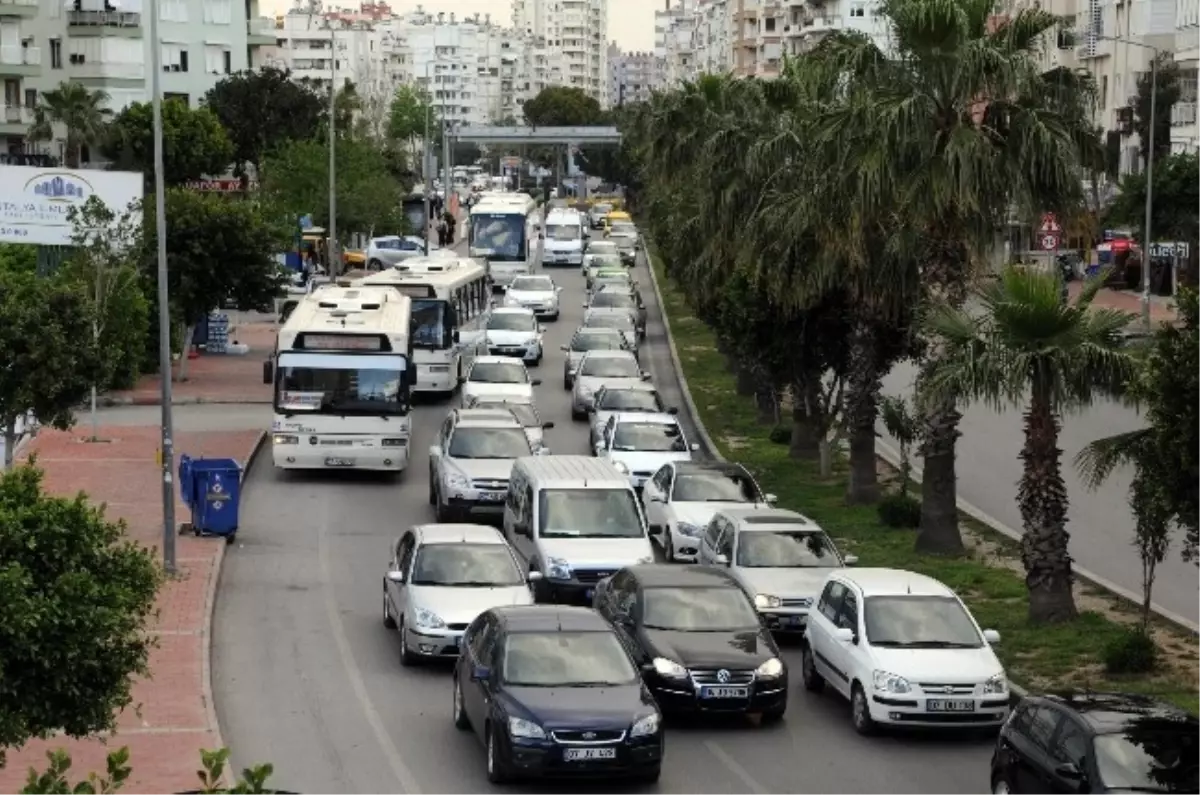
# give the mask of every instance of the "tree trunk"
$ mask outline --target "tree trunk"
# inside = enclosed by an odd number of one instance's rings
[[[953,399],[940,401],[930,401],[923,407],[920,421],[923,426],[919,451],[923,458],[923,474],[921,486],[922,505],[920,527],[915,543],[916,550],[920,552],[951,555],[958,554],[965,550],[958,522],[956,479],[956,444],[960,434],[958,427],[961,417]],[[918,378],[918,390],[936,361],[933,356],[925,362]]]
[[[4,426],[3,431],[5,444],[3,466],[4,472],[11,469],[15,455],[16,439],[15,418],[10,418],[4,422]]]
[[[821,419],[819,415],[820,409],[819,384],[809,385],[816,378],[796,379],[792,386],[792,432],[789,447],[789,456],[794,459],[817,460],[820,456],[820,442],[822,435]]]
[[[189,359],[188,354],[191,347],[195,329],[194,325],[190,324],[185,327],[183,342],[180,357],[180,365],[178,369],[178,374],[175,380],[180,382],[187,381],[187,368]]]
[[[778,397],[773,385],[764,374],[760,374],[756,380],[754,395],[756,410],[756,418],[758,423],[764,425],[776,425],[779,420]]]
[[[876,437],[875,429],[881,380],[877,365],[875,330],[867,321],[859,321],[852,333],[850,344],[850,365],[847,388],[846,420],[848,429],[850,470],[846,498],[848,504],[870,504],[878,501],[880,494],[877,472],[875,447]]]
[[[1069,534],[1066,529],[1068,498],[1061,472],[1061,452],[1057,447],[1059,424],[1052,408],[1049,386],[1034,381],[1029,409],[1025,412],[1025,439],[1022,451],[1023,471],[1018,486],[1018,504],[1024,524],[1021,551],[1029,597],[1029,620],[1034,623],[1055,623],[1071,620],[1078,615],[1072,592],[1072,561],[1068,550]]]
[[[735,391],[738,396],[749,396],[755,394],[756,380],[752,366],[740,361],[736,366],[735,373]]]

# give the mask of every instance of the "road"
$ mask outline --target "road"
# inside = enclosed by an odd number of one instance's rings
[[[426,404],[414,412],[413,463],[398,483],[361,476],[285,475],[264,458],[251,474],[237,546],[225,561],[218,599],[213,648],[214,696],[225,741],[238,767],[269,760],[277,770],[274,786],[300,792],[490,792],[482,749],[473,736],[453,728],[448,667],[400,668],[398,637],[381,625],[380,589],[390,550],[402,527],[435,520],[427,500],[427,448],[448,407]],[[718,793],[830,792],[953,793],[987,791],[990,741],[941,735],[858,737],[851,728],[848,706],[831,695],[812,696],[799,685],[799,655],[793,647],[785,657],[794,674],[789,712],[782,725],[766,728],[738,722],[670,727],[663,777],[651,791]],[[582,317],[583,280],[576,269],[550,270],[563,289],[561,319],[547,327],[545,361],[538,370],[537,400],[544,417],[557,423],[546,435],[554,452],[586,454],[586,427],[570,419],[568,394],[561,386],[561,351]],[[643,361],[668,403],[683,407],[645,263],[636,268],[651,313]],[[562,791],[551,783],[538,791]]]
[[[1081,412],[1065,418],[1058,443],[1062,450],[1063,474],[1070,501],[1068,529],[1071,533],[1070,548],[1076,564],[1134,593],[1141,593],[1141,566],[1132,544],[1134,521],[1127,500],[1132,473],[1128,468],[1116,471],[1102,488],[1092,492],[1081,481],[1073,463],[1076,454],[1094,440],[1145,426],[1133,409],[1104,399]],[[957,450],[958,496],[1018,532],[1023,527],[1015,495],[1022,468],[1019,452],[1023,443],[1023,422],[1020,409],[997,411],[976,403],[965,410]],[[1177,545],[1158,568],[1154,594],[1156,604],[1193,622],[1200,620],[1200,605],[1197,601],[1197,569],[1181,559]],[[884,380],[884,393],[910,397],[917,369],[908,362],[898,364]]]

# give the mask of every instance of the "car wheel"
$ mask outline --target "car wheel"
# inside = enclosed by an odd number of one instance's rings
[[[564,375],[563,384],[564,390],[568,390],[568,391],[572,389],[572,384],[570,378]]]
[[[408,667],[415,665],[418,661],[416,657],[409,648],[407,642],[407,634],[403,619],[401,619],[398,627],[400,635],[400,648],[399,659],[401,666]]]
[[[486,740],[487,778],[492,784],[503,784],[510,780],[506,761],[502,757],[493,729],[489,726],[486,733]]]
[[[824,681],[820,674],[816,671],[814,656],[809,646],[806,642],[802,647],[801,652],[801,668],[802,678],[805,689],[811,692],[818,693],[822,692],[824,688]]]
[[[587,416],[586,410],[582,412],[573,407],[572,408],[572,419],[575,421],[582,421],[586,420]]]
[[[996,795],[1009,795],[1011,789],[1007,781],[1002,777],[993,781],[991,791]]]
[[[373,271],[378,271],[382,270],[382,262],[377,259],[371,259],[367,264],[368,270]]]
[[[385,585],[383,592],[383,623],[386,628],[394,630],[397,626],[395,619],[392,615],[390,602]]]
[[[461,730],[466,730],[470,729],[470,722],[463,705],[463,698],[460,681],[456,673],[453,683],[453,719],[455,727]]]
[[[672,532],[669,526],[664,526],[661,536],[663,540],[664,556],[667,563],[672,564],[677,562],[675,554]]]
[[[437,522],[444,523],[452,521],[451,517],[451,513],[448,506],[443,505],[439,494],[435,502],[435,515]]]
[[[874,733],[876,725],[869,712],[869,706],[865,692],[861,685],[857,682],[852,686],[851,701],[852,722],[855,730],[861,735],[869,735]]]
[[[540,604],[547,603],[551,601],[547,585],[544,579],[532,583],[532,594],[535,603]],[[540,570],[534,566],[530,566],[529,572]]]

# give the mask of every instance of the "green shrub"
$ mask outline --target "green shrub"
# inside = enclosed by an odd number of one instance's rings
[[[888,527],[909,529],[918,527],[920,523],[921,509],[921,502],[908,494],[894,493],[885,496],[878,504],[877,511],[881,522]]]
[[[791,440],[792,430],[790,426],[776,426],[769,432],[769,438],[772,443],[783,445],[789,445]]]
[[[1104,650],[1104,660],[1106,672],[1110,674],[1137,674],[1151,672],[1157,667],[1159,659],[1158,647],[1148,633],[1138,626],[1130,629],[1110,642]]]

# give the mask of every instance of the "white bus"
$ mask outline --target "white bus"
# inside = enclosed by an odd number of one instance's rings
[[[465,374],[476,354],[486,352],[486,317],[491,301],[487,274],[482,265],[467,257],[454,257],[439,254],[410,259],[384,271],[370,274],[352,283],[364,287],[392,287],[412,300],[414,364],[417,372],[416,391],[449,394],[457,389],[460,375]]]
[[[513,193],[500,194],[485,193],[471,209],[469,230],[469,254],[483,262],[495,287],[505,289],[516,276],[531,273],[534,269],[537,252],[537,235],[540,228],[540,216],[536,203],[527,193]]]
[[[411,299],[392,290],[326,287],[301,300],[279,332],[274,360],[264,363],[264,382],[274,384],[274,417],[272,427],[272,453],[275,466],[287,469],[350,468],[399,472],[409,464],[410,392],[417,372],[412,368]]]

